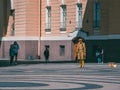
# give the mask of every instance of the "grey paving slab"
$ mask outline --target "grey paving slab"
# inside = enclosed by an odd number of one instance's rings
[[[1,67],[0,70],[0,90],[120,90],[120,63],[119,65],[118,63],[116,68],[111,68],[106,64],[87,63],[84,68],[79,68],[79,64],[73,63],[49,63],[45,64],[45,63],[43,64],[36,64],[30,65],[26,64],[13,66],[5,67]]]

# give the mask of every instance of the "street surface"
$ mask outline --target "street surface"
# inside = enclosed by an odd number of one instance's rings
[[[0,90],[120,90],[120,65],[118,64],[116,68],[110,68],[107,63],[103,64],[91,63],[87,63],[84,68],[79,68],[79,64],[75,63],[43,63],[41,64],[24,64],[13,66],[4,67],[0,67]]]

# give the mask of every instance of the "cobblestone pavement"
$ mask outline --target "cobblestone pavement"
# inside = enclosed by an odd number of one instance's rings
[[[84,68],[80,69],[78,64],[74,63],[62,63],[58,64],[54,63],[49,63],[47,64],[39,64],[27,65],[27,64],[12,66],[4,67],[0,67],[0,90],[120,90],[120,67],[118,63],[118,66],[115,68],[111,68],[106,64],[99,64],[91,63],[93,64],[87,63]]]

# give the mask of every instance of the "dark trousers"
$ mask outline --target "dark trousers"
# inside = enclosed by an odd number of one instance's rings
[[[17,63],[17,59],[18,53],[15,53],[15,63]]]
[[[49,58],[49,57],[47,56],[45,57],[46,63],[50,61],[48,60]]]
[[[10,65],[14,64],[13,63],[14,56],[10,56]]]

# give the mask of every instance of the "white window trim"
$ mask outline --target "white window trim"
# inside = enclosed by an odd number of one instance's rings
[[[48,13],[49,15],[48,10],[46,7],[46,29],[48,29],[47,26],[47,24],[50,24],[51,26],[51,15],[49,18]],[[51,27],[50,25],[50,27],[49,30]],[[51,12],[50,11],[50,13],[51,13]]]
[[[63,11],[62,7],[60,7],[60,22],[63,22],[63,17],[62,13]]]
[[[63,5],[64,3],[65,5],[64,0],[61,0],[61,2]]]
[[[62,28],[64,27],[61,27],[61,24],[64,23],[65,23],[65,25],[66,25],[66,19],[65,20],[66,16],[64,18],[63,14],[64,10],[63,9],[65,8],[61,7],[60,6],[60,28]],[[65,26],[65,28],[67,27]]]
[[[46,5],[49,6],[50,4],[49,5],[50,1],[51,0],[47,0]]]
[[[78,3],[81,3],[81,0],[78,0]]]
[[[14,9],[14,1],[12,0],[10,0],[11,4],[11,9]]]
[[[65,31],[60,31],[60,33],[64,34],[65,33],[67,32]]]
[[[82,28],[82,9],[80,10],[81,14],[80,18],[79,17],[79,13],[78,12],[79,8],[76,4],[76,27],[79,28],[77,27]],[[79,19],[81,20],[79,24],[81,25],[79,27],[78,25]]]
[[[46,34],[51,34],[51,32],[46,32]]]
[[[46,7],[46,23],[48,23],[48,11]]]

